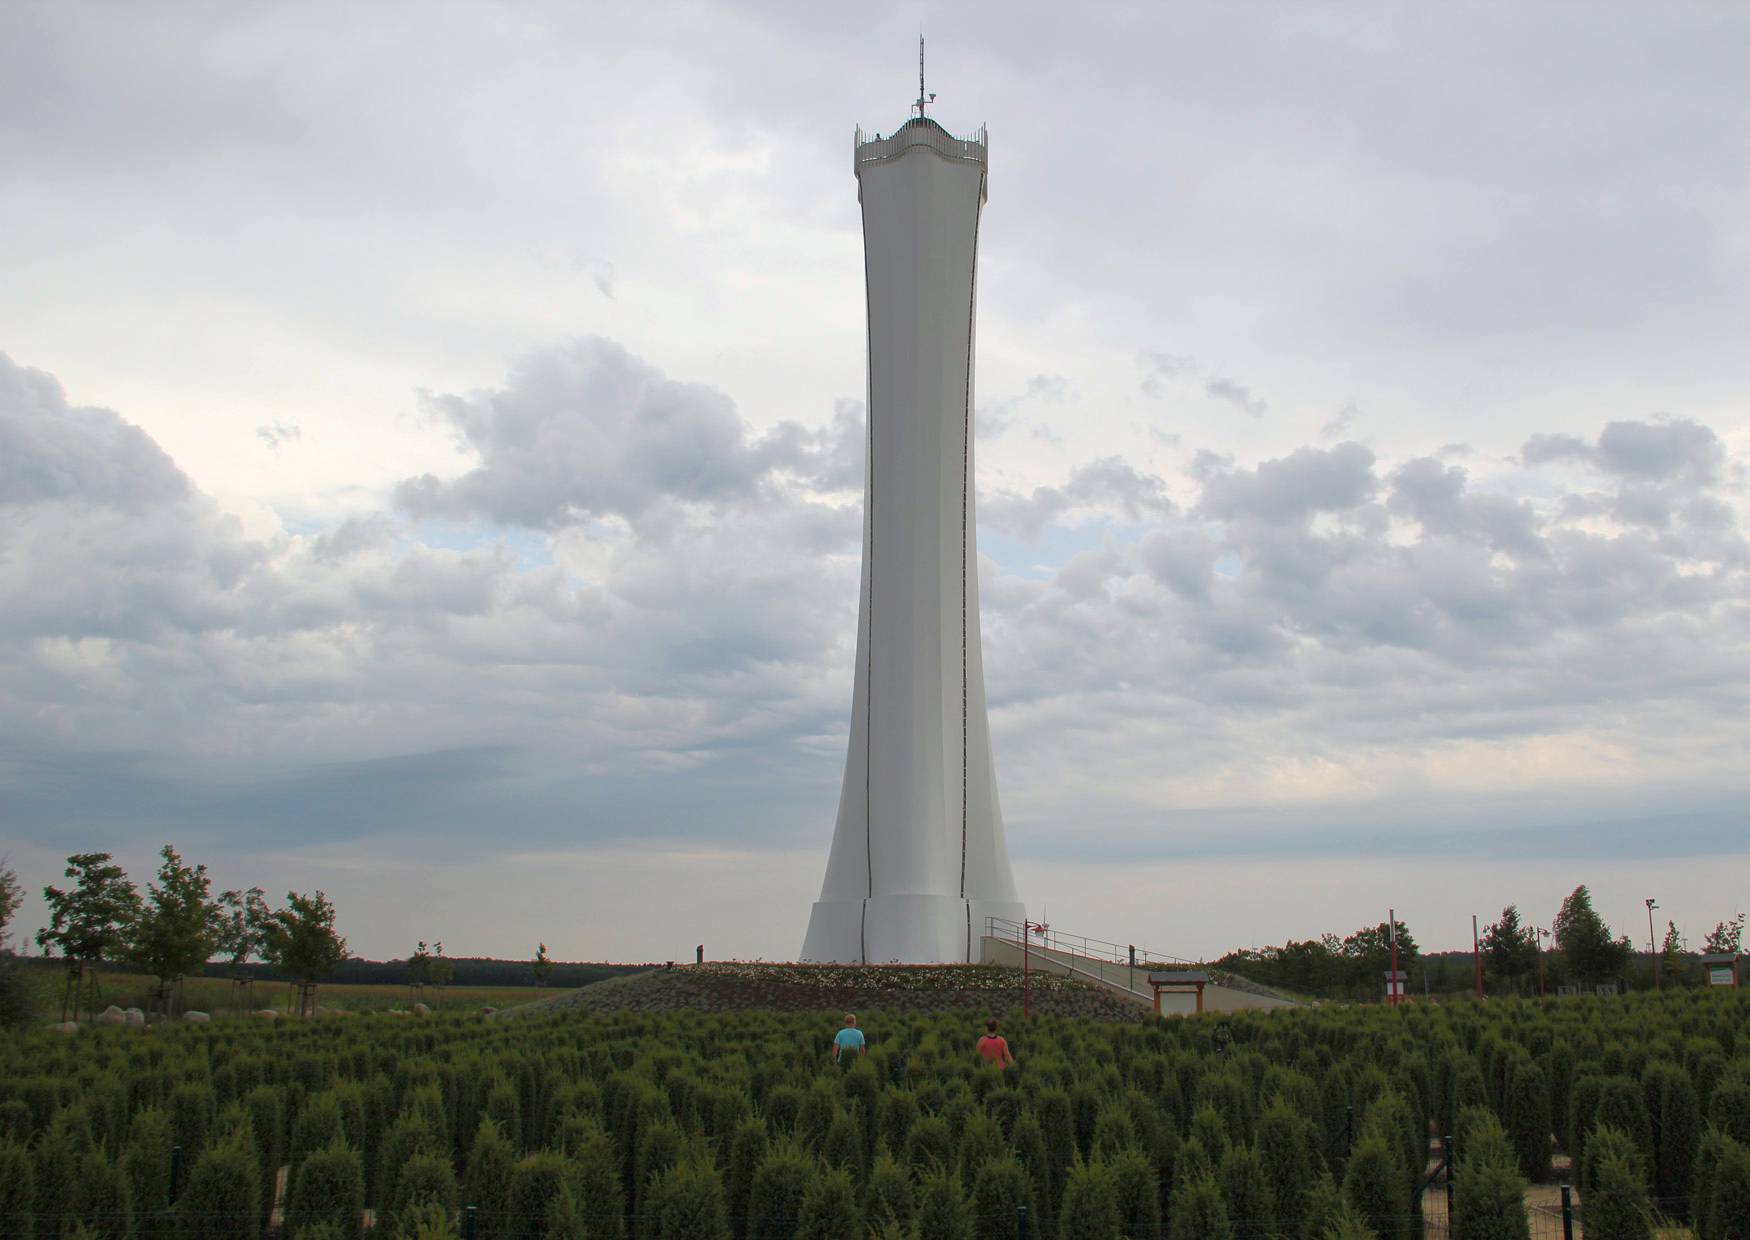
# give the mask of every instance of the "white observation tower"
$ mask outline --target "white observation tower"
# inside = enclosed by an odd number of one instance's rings
[[[978,226],[986,195],[987,141],[983,128],[968,139],[955,138],[926,114],[920,41],[920,93],[913,117],[888,138],[855,133],[854,160],[863,218],[868,333],[867,474],[857,653],[848,754],[833,842],[819,902],[814,904],[801,957],[807,961],[876,964],[970,962],[987,915],[1022,922],[1004,836],[987,721],[981,652],[973,484],[973,358]]]

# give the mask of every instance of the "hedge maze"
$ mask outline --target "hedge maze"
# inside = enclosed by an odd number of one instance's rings
[[[272,1232],[296,1240],[362,1240],[363,1233],[426,1240],[616,1240],[853,1237],[990,1240],[1228,1240],[1560,1236],[1559,1221],[1527,1213],[1522,1194],[1561,1158],[1587,1240],[1650,1236],[1655,1225],[1691,1227],[1700,1240],[1750,1237],[1750,1002],[1736,992],[1689,992],[1538,1003],[1348,1006],[1125,1025],[1047,1016],[1004,1025],[1020,1065],[1007,1073],[980,1064],[972,1046],[986,1016],[860,1012],[870,1052],[847,1069],[828,1057],[838,1013],[566,1014],[520,1021],[373,1016],[17,1035],[0,1048],[0,1235],[18,1240],[246,1240]]]

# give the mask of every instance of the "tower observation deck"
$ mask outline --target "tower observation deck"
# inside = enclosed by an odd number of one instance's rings
[[[828,869],[805,936],[803,960],[858,963],[970,961],[987,916],[1022,921],[1004,837],[986,712],[979,622],[972,425],[977,242],[987,177],[987,134],[958,139],[927,115],[921,84],[918,114],[889,136],[856,134],[854,160],[863,220],[867,309],[868,425],[865,514],[856,665],[848,755]]]

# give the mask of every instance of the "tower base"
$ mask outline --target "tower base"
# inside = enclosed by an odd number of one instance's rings
[[[804,962],[855,964],[906,964],[971,963],[978,958],[978,939],[985,934],[985,918],[994,916],[1019,924],[1025,919],[1025,906],[1017,901],[966,900],[956,896],[925,894],[896,894],[853,900],[822,901],[814,903],[801,958]]]

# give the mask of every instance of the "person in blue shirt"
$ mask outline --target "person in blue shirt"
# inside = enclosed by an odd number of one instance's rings
[[[833,1044],[833,1055],[836,1062],[845,1065],[866,1054],[866,1045],[864,1033],[856,1027],[857,1019],[854,1014],[846,1014],[844,1027],[837,1032]]]

